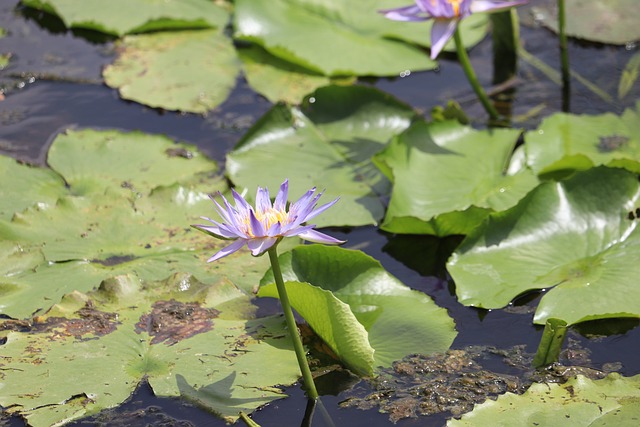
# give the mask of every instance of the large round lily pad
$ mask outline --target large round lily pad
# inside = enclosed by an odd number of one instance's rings
[[[132,100],[152,107],[198,113],[207,112],[223,102],[234,87],[239,70],[239,62],[230,39],[214,29],[197,31],[165,32],[124,37],[119,43],[119,55],[115,62],[104,69],[103,74],[106,84],[118,90],[122,98]]]
[[[462,304],[486,308],[502,308],[516,297],[530,290],[552,288],[541,300],[534,318],[535,323],[544,324],[548,318],[562,319],[570,324],[597,319],[619,317],[640,317],[638,277],[640,277],[640,264],[637,256],[640,246],[637,209],[640,205],[640,185],[636,176],[624,170],[601,167],[579,173],[564,182],[544,182],[510,210],[490,215],[482,225],[467,237],[449,260],[447,268],[456,284],[456,292]]]

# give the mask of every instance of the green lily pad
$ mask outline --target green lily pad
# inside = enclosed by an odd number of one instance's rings
[[[253,45],[238,49],[238,54],[243,63],[242,67],[248,82],[253,89],[274,103],[282,101],[291,104],[299,104],[304,96],[323,86],[329,85],[331,80],[327,77],[306,69],[273,56],[259,46]]]
[[[288,281],[284,283],[291,303],[298,313],[312,326],[315,331],[345,364],[348,368],[357,373],[368,375],[373,374],[374,360],[374,350],[369,343],[367,330],[356,318],[349,305],[343,302],[330,291],[321,288],[304,282]],[[279,296],[275,283],[262,286],[259,290],[258,296],[279,298]]]
[[[640,101],[634,110],[629,108],[620,116],[609,113],[598,115],[577,115],[558,113],[544,119],[538,129],[525,133],[527,163],[537,174],[551,174],[565,171],[582,170],[601,165],[624,168],[640,174]]]
[[[551,317],[566,321],[569,325],[589,320],[618,317],[640,317],[640,306],[636,303],[640,297],[640,289],[637,285],[640,269],[636,255],[640,249],[640,233],[637,226],[636,208],[640,205],[640,185],[635,175],[624,170],[599,167],[575,175],[566,181],[543,183],[511,209],[490,215],[486,221],[466,238],[449,260],[447,268],[456,284],[456,291],[460,303],[489,309],[504,307],[514,298],[533,289],[553,288],[541,299],[534,318],[534,323],[543,324]]]
[[[371,357],[369,347],[374,348],[373,363],[367,370],[371,371],[379,367],[390,367],[392,362],[414,353],[426,354],[447,351],[456,335],[453,320],[425,294],[411,289],[387,272],[379,262],[359,251],[319,245],[304,245],[279,256],[283,277],[292,293],[291,304],[309,324],[346,363],[357,361],[356,367],[361,371],[364,363]],[[316,309],[327,304],[332,297],[321,290],[332,292],[333,296],[349,306],[354,318],[345,313],[332,320],[329,328],[325,319],[326,311]],[[258,296],[278,297],[270,270],[261,281]],[[364,336],[363,327],[368,335]],[[362,341],[368,338],[368,344]]]
[[[176,143],[167,137],[136,132],[125,132],[87,129],[78,131],[69,130],[57,136],[48,153],[47,163],[64,177],[75,195],[103,192],[107,189],[119,189],[137,198],[137,194],[147,195],[155,188],[189,180],[199,173],[215,173],[217,169],[216,163],[207,158],[193,146]]]
[[[4,319],[3,329],[16,329],[22,332],[5,332],[0,387],[0,404],[10,413],[21,415],[33,427],[56,425],[118,405],[128,397],[142,379],[148,380],[157,396],[182,396],[215,412],[230,422],[237,420],[239,411],[250,411],[284,395],[274,386],[294,382],[299,374],[294,355],[288,343],[279,318],[250,319],[255,311],[249,296],[229,282],[205,284],[188,275],[176,275],[159,282],[143,282],[134,274],[106,279],[96,291],[85,294],[76,291],[67,295],[45,315],[38,318],[28,329]],[[244,313],[245,318],[238,318],[238,313]]]
[[[491,131],[477,131],[453,121],[429,124],[419,120],[406,131],[392,140],[388,147],[374,157],[374,162],[394,183],[387,212],[381,228],[394,233],[431,234],[441,236],[470,233],[491,211],[501,211],[512,206],[539,183],[532,172],[514,163],[510,168],[512,152],[519,135],[517,130],[496,129]]]
[[[34,167],[19,163],[11,158],[0,156],[0,182],[6,183],[0,187],[0,219],[9,220],[16,212],[20,212],[24,209],[31,206],[47,206],[55,203],[57,199],[65,193],[64,182],[60,176],[50,169]]]
[[[205,113],[223,102],[228,96],[235,84],[239,69],[239,63],[230,39],[214,29],[199,31],[162,32],[145,35],[127,36],[119,42],[120,55],[115,62],[104,69],[103,76],[107,85],[118,89],[122,98],[132,100],[152,107],[198,113]]]
[[[276,0],[265,2],[238,0],[235,4],[234,23],[234,38],[253,42],[263,47],[275,56],[329,76],[342,75],[398,75],[406,70],[416,71],[433,69],[436,65],[425,53],[415,46],[391,38],[387,32],[388,26],[393,24],[376,12],[381,6],[381,1],[369,0],[346,3],[336,0],[319,2],[310,0]]]
[[[181,271],[188,271],[206,281],[218,281],[228,273],[235,284],[249,291],[258,281],[268,266],[268,260],[237,253],[218,262],[212,269],[204,261],[225,244],[192,229],[189,225],[197,222],[200,215],[207,215],[214,210],[207,194],[226,190],[227,186],[219,176],[215,176],[216,165],[191,146],[173,143],[165,137],[122,132],[85,130],[68,132],[57,137],[50,148],[49,162],[63,177],[70,187],[54,172],[2,161],[9,166],[3,182],[3,202],[21,210],[0,220],[0,313],[21,319],[46,310],[52,303],[73,290],[86,292],[94,288],[107,277],[134,272],[143,280],[160,280]],[[31,207],[25,197],[28,192],[33,192]]]
[[[375,89],[358,86],[349,87],[329,86],[318,90],[308,97],[302,107],[277,106],[263,116],[227,156],[226,168],[230,178],[237,187],[250,189],[251,194],[258,185],[274,190],[288,177],[290,181],[290,195],[293,199],[315,186],[326,191],[321,202],[341,197],[337,204],[314,221],[318,226],[376,224],[383,214],[384,208],[379,196],[388,192],[388,182],[371,163],[371,156],[382,148],[391,136],[408,127],[415,113],[406,105]]]
[[[500,396],[495,401],[490,399],[479,405],[471,412],[464,415],[458,420],[452,419],[447,422],[447,427],[481,427],[488,426],[495,427],[506,426],[510,427],[531,426],[553,426],[580,427],[586,426],[599,427],[610,426],[631,427],[637,425],[640,415],[640,375],[632,377],[624,377],[614,373],[601,380],[592,380],[580,375],[562,384],[534,383],[522,396],[510,393]]]
[[[635,0],[610,0],[603,2],[588,0],[565,0],[566,18],[566,34],[570,36],[603,43],[616,44],[626,44],[640,39],[640,28],[638,24],[640,16]],[[536,7],[536,14],[543,24],[556,32],[558,31],[557,9],[551,2],[546,6]]]
[[[228,20],[228,12],[212,3],[200,0],[163,1],[153,0],[113,0],[106,2],[99,0],[21,0],[24,5],[58,15],[67,27],[83,28],[120,36],[126,34],[175,29],[216,28],[223,28]]]

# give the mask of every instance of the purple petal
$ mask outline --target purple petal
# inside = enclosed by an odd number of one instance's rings
[[[308,241],[332,245],[339,245],[345,243],[345,241],[339,240],[325,234],[319,232],[315,230],[309,230],[297,235],[301,238]]]
[[[448,41],[452,36],[458,24],[458,19],[438,19],[433,22],[431,33],[431,59],[435,59]]]
[[[305,221],[307,221],[313,218],[319,214],[323,212],[335,204],[339,199],[340,198],[337,198],[331,202],[327,203],[316,209],[306,216]]]
[[[268,188],[264,188],[258,187],[256,195],[256,211],[261,213],[270,210],[272,206],[269,193]]]
[[[382,14],[387,18],[392,20],[401,21],[423,21],[429,19],[429,17],[419,16],[423,11],[415,5],[403,7],[390,9],[381,10],[377,11]]]
[[[307,225],[303,226],[298,226],[291,229],[282,231],[281,235],[285,237],[290,237],[299,235],[313,229],[316,225]]]
[[[221,250],[206,261],[208,262],[212,262],[224,257],[239,250],[247,241],[243,239],[240,239],[235,241],[231,244]]]
[[[215,205],[216,210],[219,215],[223,220],[225,222],[230,223],[233,221],[231,220],[233,211],[228,211],[230,210],[223,208],[211,195],[210,197],[211,199]],[[210,219],[206,218],[207,219],[211,221]]]
[[[252,256],[258,256],[262,254],[272,247],[276,243],[278,239],[277,237],[267,237],[259,239],[252,239],[247,242],[247,246],[252,252]]]
[[[223,239],[236,239],[240,237],[245,237],[228,229],[222,225],[216,223],[216,226],[200,225],[193,225],[194,228]]]
[[[251,231],[253,234],[253,236],[264,237],[266,234],[263,224],[257,219],[253,210],[250,210],[249,214],[250,220]]]
[[[285,180],[281,185],[278,193],[274,202],[274,209],[278,211],[285,211],[288,195],[288,179]]]
[[[470,10],[472,13],[485,12],[489,12],[498,11],[512,7],[521,5],[526,4],[529,0],[509,1],[502,1],[480,0],[475,0],[471,2]]]
[[[281,235],[281,232],[282,226],[280,222],[275,222],[277,223],[272,224],[270,228],[267,231],[266,235],[272,237]]]
[[[232,190],[233,197],[236,205],[236,209],[240,215],[244,217],[249,215],[248,214],[251,209],[251,207],[245,199],[238,193],[233,189]]]

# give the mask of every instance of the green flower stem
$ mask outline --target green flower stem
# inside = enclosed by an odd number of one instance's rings
[[[454,34],[454,38],[456,46],[457,54],[459,61],[462,66],[468,80],[480,101],[492,120],[497,121],[499,116],[495,108],[481,86],[471,65],[468,55],[464,46],[460,35],[459,28],[456,28]]]
[[[570,73],[568,52],[567,39],[565,27],[566,20],[565,7],[565,0],[557,0],[558,8],[558,29],[560,41],[561,70],[562,74],[562,92],[563,98],[562,107],[563,111],[568,112],[570,107]]]
[[[307,362],[306,355],[297,327],[286,290],[279,263],[276,246],[273,246],[268,252],[280,300],[285,316],[287,326],[289,330],[300,369],[303,377],[306,390],[309,398],[314,400],[318,398],[318,394]]]

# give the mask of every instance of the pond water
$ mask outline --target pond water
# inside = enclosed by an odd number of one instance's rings
[[[57,132],[70,127],[133,130],[163,134],[177,140],[197,145],[205,154],[223,164],[224,155],[272,104],[252,91],[241,77],[227,102],[204,116],[160,111],[119,99],[116,91],[101,84],[100,70],[114,58],[112,40],[87,40],[85,33],[67,31],[55,18],[19,8],[14,0],[0,0],[0,24],[9,34],[0,41],[0,52],[13,52],[12,66],[0,72],[0,82],[5,88],[6,98],[0,102],[0,153],[31,163],[44,165],[47,147]],[[456,349],[479,346],[510,350],[516,347],[527,353],[535,353],[543,329],[532,324],[533,311],[544,292],[531,293],[503,310],[480,310],[463,306],[456,301],[453,284],[445,272],[444,263],[460,239],[442,239],[420,236],[394,236],[372,227],[330,230],[334,237],[349,240],[345,247],[360,249],[380,261],[387,270],[407,285],[428,294],[454,318],[459,333],[452,347]],[[640,329],[636,320],[591,322],[570,329],[568,340],[575,356],[565,355],[565,362],[606,370],[612,368],[627,376],[640,374]],[[485,115],[474,97],[461,69],[450,56],[444,55],[437,71],[418,73],[392,79],[362,79],[361,84],[375,86],[426,113],[450,99],[457,99],[479,128]],[[142,383],[135,394],[122,406],[93,418],[75,422],[70,425],[168,425],[224,426],[224,422],[185,402],[154,397],[148,386]],[[545,115],[561,110],[561,88],[528,62],[522,60],[510,104],[515,126],[534,129]],[[362,426],[392,425],[388,415],[375,408],[364,410],[340,405],[347,397],[368,395],[374,388],[336,369],[319,380],[318,386],[324,405],[335,425]],[[632,46],[612,46],[570,41],[571,66],[608,94],[614,94],[622,68],[636,48]],[[273,403],[255,413],[253,418],[263,426],[303,426],[306,401],[299,384],[285,390],[291,397]],[[558,70],[557,37],[536,25],[530,6],[519,11],[523,21],[522,36],[526,51]],[[584,85],[574,82],[571,97],[571,111],[575,113],[620,113],[640,97],[637,88],[624,101],[604,100]],[[469,53],[484,86],[491,86],[491,42],[487,38]],[[484,368],[515,376],[524,374],[492,353],[483,359]],[[398,426],[441,426],[446,422],[445,414],[399,420]],[[316,409],[313,426],[329,425]],[[23,425],[19,419],[4,420],[7,425]],[[263,302],[265,311],[275,310],[276,306]],[[435,256],[427,261],[424,253]]]

